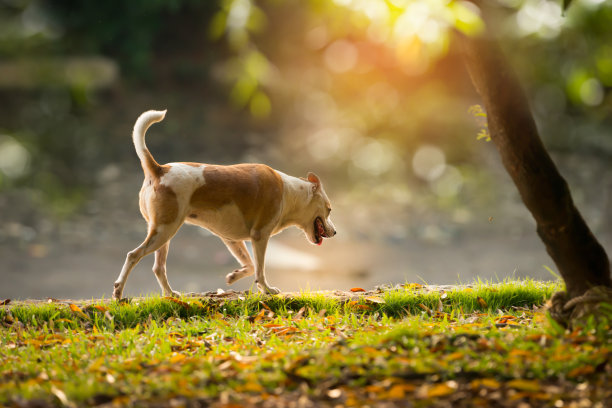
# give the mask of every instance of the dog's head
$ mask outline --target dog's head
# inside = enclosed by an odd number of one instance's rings
[[[306,179],[311,185],[310,187],[309,202],[304,213],[304,220],[301,226],[310,242],[317,245],[321,245],[324,238],[331,238],[336,234],[336,230],[330,218],[331,208],[331,203],[325,192],[322,184],[319,178],[314,173],[309,172]]]

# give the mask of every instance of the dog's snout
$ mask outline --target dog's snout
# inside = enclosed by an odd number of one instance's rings
[[[337,232],[335,229],[334,229],[332,233],[332,236],[335,236]]]

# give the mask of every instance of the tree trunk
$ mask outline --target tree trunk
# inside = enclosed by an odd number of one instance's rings
[[[569,299],[582,295],[593,286],[612,286],[608,256],[589,229],[573,202],[567,183],[559,173],[541,141],[525,95],[516,76],[495,40],[488,33],[474,38],[456,34],[463,48],[465,62],[475,87],[482,98],[486,111],[490,135],[500,154],[503,164],[514,182],[524,203],[536,221],[538,234],[544,243],[548,253],[555,263],[566,284]]]

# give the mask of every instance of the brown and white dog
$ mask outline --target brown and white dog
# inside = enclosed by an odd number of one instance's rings
[[[113,298],[120,299],[128,276],[137,263],[146,255],[155,252],[153,271],[165,296],[180,296],[170,287],[166,274],[166,262],[170,241],[184,222],[194,224],[209,230],[221,238],[241,266],[225,277],[228,284],[255,273],[257,286],[264,293],[279,293],[280,289],[269,286],[265,278],[264,261],[267,244],[270,237],[288,227],[295,226],[303,230],[310,242],[320,245],[324,239],[336,235],[335,228],[330,219],[331,205],[320,180],[314,173],[308,173],[307,179],[292,177],[262,164],[242,164],[226,166],[195,163],[171,163],[159,166],[145,145],[145,133],[151,125],[164,119],[166,111],[147,111],[138,117],[133,130],[133,141],[144,172],[145,179],[139,195],[141,212],[148,224],[148,234],[143,243],[128,254],[120,274],[114,285]],[[253,243],[254,263],[245,244],[248,239]]]

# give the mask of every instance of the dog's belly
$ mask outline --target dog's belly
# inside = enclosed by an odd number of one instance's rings
[[[243,215],[235,204],[228,204],[214,210],[203,210],[195,208],[191,208],[184,222],[202,227],[210,231],[214,234],[225,239],[236,240],[243,240],[250,239],[250,231],[245,222]]]

